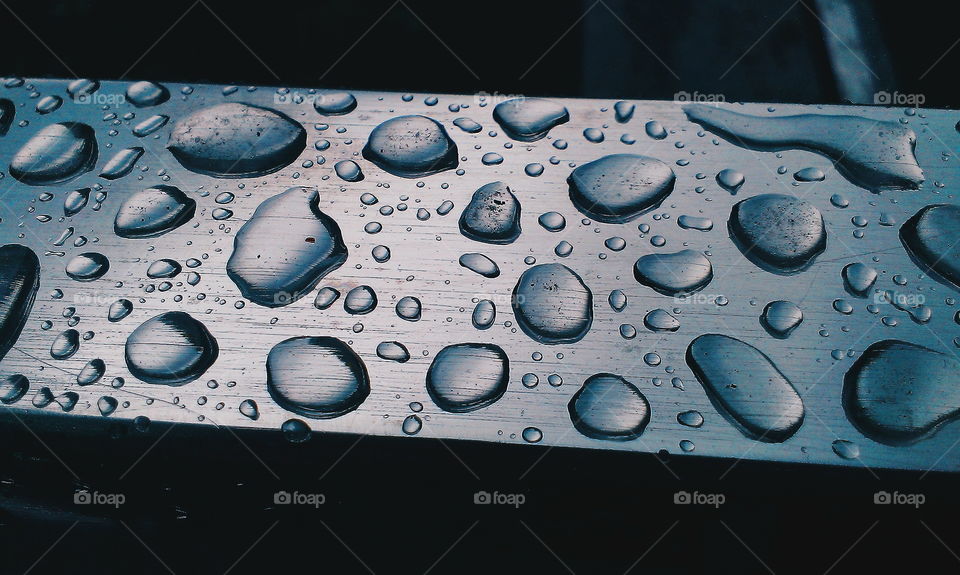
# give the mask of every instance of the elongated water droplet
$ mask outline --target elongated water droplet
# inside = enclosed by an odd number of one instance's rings
[[[422,177],[457,167],[459,161],[457,146],[447,133],[443,126],[434,120],[424,116],[413,115],[394,118],[386,121],[374,128],[362,152],[364,157],[385,171],[401,177],[412,178]]]
[[[569,414],[575,428],[584,435],[595,439],[625,441],[635,439],[641,435],[650,419],[650,404],[637,387],[619,375],[601,373],[589,377],[574,395],[568,405]]]
[[[132,147],[117,152],[106,164],[100,174],[100,177],[109,180],[113,180],[118,179],[130,173],[139,159],[144,153],[144,149],[140,147]]]
[[[472,322],[475,328],[483,330],[490,328],[494,323],[496,319],[496,307],[493,301],[488,299],[484,299],[479,301],[476,305],[472,314]]]
[[[794,180],[801,182],[813,182],[822,181],[826,178],[824,172],[818,168],[812,167],[808,167],[797,171],[794,175]]]
[[[860,452],[859,446],[857,444],[850,441],[837,439],[832,444],[832,450],[839,456],[844,459],[855,459],[859,458]]]
[[[514,241],[521,232],[520,222],[521,210],[520,203],[505,182],[498,181],[484,185],[474,193],[470,202],[464,210],[459,221],[460,231],[469,238],[478,241],[495,244],[508,244]]]
[[[593,304],[592,293],[578,274],[562,264],[540,264],[526,270],[519,279],[513,291],[512,304],[517,323],[528,336],[540,342],[548,344],[573,343],[582,339],[590,329],[593,319]]]
[[[765,151],[778,151],[790,149],[803,149],[818,152],[831,159],[842,174],[855,184],[872,191],[917,189],[923,181],[923,173],[914,156],[916,136],[913,131],[900,123],[879,121],[862,117],[813,114],[778,117],[762,117],[737,113],[714,106],[694,104],[683,107],[690,120],[699,124],[737,145]]]
[[[133,376],[147,383],[176,386],[185,384],[198,378],[215,362],[219,354],[218,344],[205,325],[185,312],[173,311],[158,315],[144,322],[131,333],[125,344],[125,359],[128,369]]]
[[[804,417],[803,402],[791,383],[768,357],[759,350],[740,340],[719,334],[707,334],[696,338],[689,346],[686,355],[687,362],[709,397],[715,408],[747,437],[765,442],[782,442],[790,438],[802,425]]]
[[[245,297],[262,306],[273,307],[288,305],[311,291],[326,274],[342,265],[348,254],[337,222],[319,210],[319,192],[314,188],[292,188],[263,202],[235,236],[234,250],[227,264],[227,273]],[[284,230],[283,234],[276,234],[278,227]]]
[[[90,189],[88,188],[83,188],[69,192],[65,197],[64,202],[64,215],[67,217],[71,217],[77,214],[86,206],[89,199]]]
[[[166,125],[169,120],[169,117],[165,115],[154,115],[140,122],[133,128],[132,133],[137,137],[144,137],[152,134]]]
[[[80,344],[80,336],[78,331],[74,329],[68,329],[58,335],[54,340],[51,346],[50,353],[54,359],[62,360],[67,359],[74,355],[78,351]]]
[[[658,206],[673,191],[675,176],[671,168],[659,160],[650,157],[628,154],[614,154],[582,165],[573,170],[568,179],[570,197],[575,206],[584,214],[599,221],[609,223],[621,223],[633,220],[645,212]]]
[[[267,387],[272,398],[284,409],[312,418],[334,418],[354,410],[366,399],[370,390],[369,379],[365,365],[358,355],[343,341],[332,337],[292,337],[272,347],[267,359]]]
[[[713,229],[713,222],[711,219],[704,217],[700,217],[685,215],[681,215],[677,220],[679,227],[686,229],[694,229],[700,231],[709,231]]]
[[[118,236],[126,238],[147,238],[160,236],[190,221],[195,214],[196,202],[175,186],[157,185],[134,193],[126,197],[118,210],[114,223],[114,231]]]
[[[102,378],[105,372],[106,368],[104,361],[98,358],[89,361],[81,370],[76,379],[78,385],[83,386],[94,384]]]
[[[746,257],[763,269],[782,274],[796,273],[806,268],[826,248],[826,232],[822,216],[817,208],[809,203],[791,196],[775,194],[763,194],[740,202],[732,208],[729,224],[731,234]]]
[[[129,315],[133,310],[133,304],[130,300],[124,299],[119,299],[111,304],[108,310],[108,320],[111,322],[116,322],[120,321]]]
[[[554,127],[569,121],[569,113],[565,107],[545,99],[533,98],[518,98],[499,103],[494,109],[493,118],[510,137],[518,141],[530,142],[542,139]]]
[[[444,347],[435,357],[427,373],[426,380],[427,391],[436,405],[445,411],[456,413],[470,412],[487,406],[497,401],[506,391],[509,378],[509,362],[506,354],[500,347],[493,344],[477,343],[464,343]]]
[[[674,296],[691,294],[700,290],[710,282],[713,276],[713,271],[711,263],[702,253],[691,250],[684,250],[679,252],[662,254],[658,253],[645,255],[638,259],[634,267],[634,274],[637,281],[665,295]]]
[[[406,346],[399,342],[395,341],[387,341],[379,343],[376,350],[378,357],[386,360],[404,363],[410,359],[410,355]]]
[[[177,122],[170,134],[168,148],[177,160],[186,168],[192,171],[216,177],[233,178],[260,176],[274,172],[288,165],[296,159],[306,147],[306,132],[300,124],[280,112],[265,108],[236,103],[227,103],[199,110]]]
[[[150,279],[172,278],[179,274],[182,270],[182,266],[176,261],[169,259],[162,259],[154,261],[148,268],[147,275]]]
[[[702,426],[704,422],[704,418],[700,412],[695,410],[689,410],[677,414],[677,421],[682,425],[689,427],[698,428]]]
[[[10,175],[27,185],[46,185],[68,181],[93,168],[98,158],[98,148],[94,130],[84,123],[69,122],[52,124],[41,129],[20,148],[13,157],[9,166]]]
[[[500,274],[500,270],[498,265],[488,257],[479,253],[468,253],[462,255],[459,259],[460,265],[487,278],[497,278]]]

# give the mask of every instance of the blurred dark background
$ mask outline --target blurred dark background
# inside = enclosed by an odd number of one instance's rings
[[[28,1],[4,0],[0,8],[4,24],[0,39],[3,73],[28,77],[75,77],[150,79],[166,81],[463,93],[482,91],[513,94],[624,98],[671,99],[679,91],[721,94],[729,101],[872,103],[876,91],[922,94],[927,107],[950,107],[958,104],[952,81],[960,59],[956,21],[943,13],[943,3],[926,0],[905,3],[858,0],[774,0],[743,2],[711,0],[692,2],[609,0],[487,0],[473,4],[414,0],[331,1],[283,3],[171,0],[149,3],[111,0]]]
[[[0,573],[271,573],[298,569],[323,573],[702,573],[853,573],[960,569],[959,497],[953,475],[718,460],[484,444],[317,435],[307,444],[289,445],[277,434],[153,427],[143,434],[126,427],[71,427],[68,420],[30,431],[14,419],[0,417]],[[956,21],[941,3],[837,1],[677,2],[495,0],[473,3],[394,1],[272,3],[177,0],[143,3],[116,0],[0,1],[0,74],[39,77],[123,79],[408,91],[672,99],[678,92],[720,94],[729,101],[873,103],[877,91],[923,96],[925,107],[957,107],[953,81],[960,59]],[[279,490],[325,493],[328,501],[321,509],[274,506],[271,495]],[[523,493],[528,501],[521,509],[473,506],[472,494],[479,490]],[[82,488],[127,495],[120,509],[72,505],[73,493]],[[673,505],[673,493],[680,490],[724,493],[728,502],[718,509]],[[924,493],[927,502],[920,508],[873,505],[874,492]]]

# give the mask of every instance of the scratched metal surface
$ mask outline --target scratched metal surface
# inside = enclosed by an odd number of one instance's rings
[[[399,436],[411,402],[422,402],[424,426],[416,437],[463,439],[522,444],[521,430],[532,425],[544,432],[540,446],[564,446],[858,466],[960,470],[960,423],[947,424],[936,435],[908,447],[884,446],[862,436],[845,417],[841,404],[842,376],[868,344],[892,337],[953,354],[959,329],[947,300],[956,293],[923,275],[905,252],[898,238],[899,225],[926,204],[956,202],[951,188],[959,183],[957,112],[895,108],[747,104],[737,110],[753,114],[842,113],[909,123],[918,136],[916,155],[927,179],[919,191],[873,193],[849,183],[824,156],[804,151],[766,153],[740,148],[688,121],[677,102],[640,102],[630,123],[615,122],[612,100],[555,100],[567,106],[572,120],[551,130],[547,138],[529,144],[510,140],[492,119],[493,103],[482,107],[474,96],[438,95],[438,104],[428,106],[422,93],[407,101],[398,93],[355,92],[359,107],[346,116],[326,117],[272,88],[240,89],[225,97],[221,86],[170,86],[171,100],[153,108],[137,109],[128,103],[82,104],[67,98],[66,81],[29,80],[22,86],[0,89],[16,106],[15,122],[0,140],[1,172],[31,135],[51,122],[82,121],[94,127],[101,151],[97,167],[74,180],[53,186],[27,186],[8,174],[0,180],[0,244],[21,243],[33,249],[41,258],[41,288],[19,342],[0,364],[0,376],[19,372],[30,380],[30,393],[10,408],[27,424],[61,408],[55,403],[38,410],[29,400],[44,385],[56,395],[72,390],[81,396],[70,416],[100,418],[96,400],[105,394],[126,402],[109,417],[195,424],[200,434],[218,425],[275,429],[293,416],[271,400],[265,385],[265,360],[272,345],[296,335],[330,335],[348,342],[367,365],[373,390],[358,410],[331,420],[307,420],[314,431]],[[350,316],[339,302],[324,311],[313,308],[313,293],[290,306],[270,309],[245,301],[225,272],[235,233],[263,200],[296,185],[318,187],[323,211],[340,223],[350,259],[319,283],[342,291],[367,283],[379,295],[380,307],[366,316]],[[683,358],[690,340],[706,332],[733,335],[766,353],[799,390],[807,410],[802,428],[783,444],[749,440],[717,413]],[[189,112],[228,100],[279,109],[307,128],[307,146],[300,158],[274,174],[248,179],[218,179],[185,170],[165,148],[171,127]],[[804,272],[789,277],[767,273],[745,259],[729,237],[725,223],[733,203],[760,193],[797,194],[822,211],[828,234],[827,250]],[[572,168],[610,153],[637,153],[661,159],[677,173],[676,187],[661,207],[627,224],[588,223],[570,202],[566,180]],[[529,255],[539,263],[559,261],[578,272],[594,294],[594,323],[586,337],[575,344],[542,345],[518,330],[508,299]],[[139,323],[169,309],[185,311],[200,319],[220,343],[220,358],[200,379],[179,388],[143,383],[127,372],[123,342]],[[441,347],[458,342],[493,342],[509,352],[510,378],[507,393],[493,405],[468,414],[444,413],[429,400],[424,384],[426,370]],[[410,180],[388,175],[359,155],[372,127],[401,114],[423,114],[442,122],[459,147],[462,169]],[[651,422],[635,441],[607,442],[582,436],[571,424],[566,405],[588,376],[613,371],[637,385],[651,403]],[[191,223],[155,239],[127,240],[113,234],[113,220],[120,201],[131,192],[160,183],[177,186],[199,203]],[[716,275],[695,303],[680,304],[634,281],[632,267],[639,255],[688,248],[709,251]],[[484,245],[461,236],[456,222],[475,189],[494,180],[506,181],[522,203],[522,236],[512,245]],[[877,287],[925,294],[934,316],[923,326],[889,305],[874,315],[845,293],[839,271],[854,260],[872,263],[881,274]],[[787,339],[773,339],[757,321],[766,302],[792,300],[803,309],[804,323]],[[191,287],[180,274],[164,293],[145,275],[148,264],[159,258],[202,259],[200,283]],[[66,307],[75,307],[79,331],[95,333],[70,360],[52,360],[49,350],[56,335],[67,328]],[[63,271],[68,258],[88,250],[108,256],[111,270],[90,284],[73,281]],[[147,150],[131,174],[111,182],[97,176],[114,151],[133,146]],[[72,189],[99,186],[108,194],[99,210],[88,207],[72,218],[63,219],[63,196]],[[500,264],[501,276],[489,280],[458,266],[457,259],[465,252],[482,252]],[[643,315],[654,308],[679,309],[680,330],[654,334],[643,327]],[[495,326],[480,332],[470,323],[475,297],[494,299],[498,310]],[[377,358],[377,343],[395,339],[407,345],[413,358],[403,365]],[[105,360],[106,375],[96,386],[78,387],[74,376],[93,357]],[[713,176],[725,167],[741,170],[747,181],[735,197],[719,187]],[[393,305],[407,294],[424,302],[421,322],[400,321]],[[131,127],[152,114],[167,114],[172,120],[153,136],[135,138]],[[351,184],[337,177],[332,166],[342,159],[356,159],[367,178]],[[712,217],[716,226],[709,232],[681,229],[676,220],[682,214]],[[120,297],[132,300],[136,309],[116,324],[106,321],[107,306]],[[552,234],[537,224],[538,215],[555,209],[567,218],[566,230]],[[214,197],[225,190],[236,194],[229,220],[213,220]],[[860,445],[860,460],[842,460],[830,447],[838,437]],[[825,181],[794,185],[793,172],[812,165],[826,172]],[[63,106],[46,116],[35,112],[38,96],[64,96]],[[679,425],[677,413],[700,410],[706,423],[698,430]],[[621,314],[610,309],[606,295],[622,289],[630,302]],[[657,141],[643,132],[647,120],[659,120],[670,133]],[[243,399],[256,400],[261,416],[254,422],[237,410]],[[452,124],[460,116],[482,123],[483,131],[470,135]],[[123,95],[127,83],[102,82],[98,95]],[[835,298],[851,299],[856,311],[847,317],[831,308]],[[379,243],[391,248],[392,258],[381,265],[370,254]],[[603,247],[611,235],[626,238],[627,248],[617,253]],[[568,258],[555,256],[554,247],[563,239],[575,246]],[[482,165],[480,157],[491,150],[504,156],[500,165]],[[855,214],[869,219],[862,238],[853,237]],[[606,136],[602,143],[588,142],[583,129],[600,128]],[[639,335],[629,341],[618,333],[621,323],[636,325]],[[519,380],[527,372],[539,375],[540,385],[528,390]],[[68,225],[76,231],[62,248],[52,244]],[[828,199],[839,192],[851,202],[847,209],[835,208]],[[660,354],[663,363],[651,368],[641,359],[648,351]],[[375,193],[380,203],[367,208],[358,200],[363,192]],[[378,207],[403,203],[409,208],[383,217]],[[524,174],[529,162],[546,167],[539,178]],[[445,199],[457,206],[445,217],[435,211]],[[382,222],[381,234],[364,233],[365,223]],[[878,225],[881,211],[895,218],[897,226]],[[833,350],[854,350],[853,358],[832,359]],[[692,440],[696,450],[683,454],[679,441]],[[546,383],[552,372],[563,377],[559,388]],[[650,244],[654,234],[667,240],[661,249]],[[420,207],[431,211],[427,222],[415,217]],[[120,390],[109,386],[115,376],[127,380]],[[330,149],[316,151],[317,140],[330,140]],[[908,279],[906,287],[893,284],[895,273]],[[625,132],[637,139],[631,146],[619,140]],[[559,138],[570,143],[563,151],[551,145]],[[73,247],[77,235],[88,238],[87,246]],[[895,328],[880,322],[886,316],[898,318]],[[712,301],[719,294],[730,300],[724,307]],[[670,384],[673,377],[682,379],[683,391]]]

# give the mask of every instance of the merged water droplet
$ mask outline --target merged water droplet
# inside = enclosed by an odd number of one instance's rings
[[[686,358],[688,364],[702,385],[715,408],[747,437],[766,442],[783,442],[792,436],[802,425],[804,417],[804,407],[801,398],[789,380],[765,354],[741,340],[718,334],[706,334],[695,339],[687,349]]]
[[[125,359],[128,369],[133,376],[147,383],[175,386],[183,385],[200,377],[216,360],[219,354],[218,343],[203,324],[185,312],[173,311],[160,314],[144,322],[131,333],[125,344]]]
[[[114,230],[117,235],[124,238],[148,238],[160,236],[190,221],[195,214],[196,202],[175,186],[158,185],[132,193],[124,199],[119,208],[114,223]]]
[[[264,201],[237,233],[234,243],[234,250],[227,264],[227,273],[246,298],[262,306],[277,307],[290,304],[311,291],[324,276],[342,265],[348,254],[337,222],[319,210],[319,194],[316,189],[295,187]],[[277,229],[284,229],[284,234],[276,234]]]
[[[437,406],[445,411],[456,413],[470,412],[487,406],[497,401],[506,391],[509,378],[509,361],[505,352],[498,345],[482,343],[465,343],[447,346],[437,353],[426,375],[426,389],[431,398]]]
[[[237,103],[227,103],[199,110],[177,122],[171,131],[167,148],[185,168],[195,172],[221,178],[239,178],[265,175],[281,169],[297,159],[306,146],[306,132],[300,124],[280,112],[266,108]]]
[[[691,121],[696,122],[737,145],[765,151],[778,151],[790,149],[804,149],[820,153],[831,159],[842,174],[853,183],[872,191],[918,189],[924,178],[914,153],[916,135],[911,129],[897,122],[884,122],[856,116],[809,114],[778,117],[745,115],[714,106],[694,104],[685,106],[684,110]]]
[[[449,136],[444,127],[433,119],[418,115],[410,115],[393,118],[382,123],[373,129],[367,142],[362,151],[364,157],[385,171],[401,177],[412,178],[422,177],[457,167],[459,161],[457,145]]]
[[[521,212],[520,203],[505,182],[498,181],[484,185],[474,193],[470,202],[464,210],[459,221],[460,232],[472,240],[495,244],[510,244],[521,234],[520,220]]]
[[[267,360],[267,387],[272,398],[284,409],[312,418],[332,418],[341,416],[356,409],[368,396],[370,389],[368,373],[362,359],[344,342],[334,337],[316,336],[290,338],[274,346],[269,353]]]
[[[27,185],[48,185],[68,181],[93,168],[98,158],[98,148],[94,131],[89,125],[76,122],[50,124],[41,129],[20,148],[12,158],[9,168],[10,175]]]
[[[77,281],[86,282],[93,281],[103,276],[109,269],[109,260],[102,254],[94,252],[86,252],[73,257],[67,264],[65,270],[66,274],[72,279]]]
[[[581,340],[590,329],[593,319],[593,302],[592,293],[578,274],[562,264],[551,263],[536,265],[526,270],[520,277],[513,291],[512,304],[517,323],[528,336],[542,343],[549,344],[571,343]]]
[[[926,206],[900,227],[900,239],[911,257],[919,267],[936,278],[952,284],[953,287],[960,288],[960,249],[957,245],[956,237],[960,226],[960,206],[943,204]]]
[[[703,289],[712,280],[713,274],[712,265],[709,259],[700,252],[692,250],[684,250],[674,253],[657,253],[641,256],[634,265],[634,276],[638,282],[651,288],[660,293],[670,296],[675,296],[691,294]]]
[[[31,249],[19,244],[9,244],[0,247],[0,360],[2,360],[17,341],[32,309],[39,286],[40,272],[40,261]]]
[[[512,139],[527,142],[531,142],[544,138],[553,127],[569,121],[569,113],[564,106],[544,99],[534,98],[518,98],[505,101],[496,105],[493,112],[493,118]]]
[[[960,371],[960,362],[953,356],[918,345],[898,340],[885,340],[873,344],[867,348],[845,375],[843,391],[843,404],[847,416],[857,429],[873,440],[890,445],[908,445],[931,436],[942,426],[960,416],[960,389],[957,385],[957,375]]]
[[[608,373],[599,373],[588,378],[572,398],[568,406],[569,413],[574,426],[581,434],[595,439],[625,441],[635,439],[642,434],[650,419],[651,412],[649,402],[636,386],[620,376]]]
[[[761,268],[775,273],[788,274],[801,271],[810,265],[815,257],[826,248],[826,232],[821,212],[810,203],[791,196],[775,194],[763,194],[740,202],[734,206],[728,223],[731,235],[745,256]]]
[[[669,166],[655,158],[629,154],[616,154],[606,156],[575,168],[568,178],[570,198],[574,205],[584,214],[599,221],[609,223],[621,223],[633,220],[645,212],[656,207],[672,192],[676,177]]]
[[[783,339],[789,336],[791,332],[799,326],[803,320],[803,313],[797,305],[791,302],[782,300],[769,302],[763,310],[760,321],[764,328],[774,337]]]

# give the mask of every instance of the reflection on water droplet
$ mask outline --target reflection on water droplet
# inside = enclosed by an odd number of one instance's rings
[[[685,250],[675,253],[658,253],[641,256],[634,265],[634,276],[639,283],[650,287],[656,291],[665,295],[672,296],[691,294],[700,290],[710,282],[713,276],[713,270],[710,261],[702,253],[691,250]]]
[[[98,158],[98,148],[94,130],[86,124],[73,122],[52,124],[43,128],[32,137],[14,154],[9,167],[10,175],[27,185],[46,185],[63,182],[74,178],[92,169]]]
[[[791,302],[782,300],[779,300],[768,303],[763,310],[760,320],[765,329],[773,336],[781,339],[789,336],[791,332],[799,326],[803,320],[803,314],[799,307]]]
[[[543,434],[539,428],[533,427],[527,427],[522,431],[521,435],[524,440],[529,443],[539,443],[543,438]]]
[[[253,400],[249,399],[245,399],[240,403],[239,408],[240,413],[251,420],[257,420],[259,417],[259,411],[257,403]]]
[[[581,340],[589,330],[593,320],[593,306],[592,293],[575,272],[561,264],[540,264],[526,270],[519,279],[513,291],[512,304],[518,325],[530,337],[542,343],[550,344],[571,343]]]
[[[107,258],[103,254],[92,252],[87,252],[73,257],[67,264],[65,270],[66,274],[72,279],[83,282],[93,281],[100,278],[108,271],[110,266]]]
[[[158,315],[144,322],[131,333],[125,344],[125,360],[131,374],[146,383],[176,386],[185,384],[198,378],[215,362],[219,354],[218,343],[203,324],[185,312],[174,311]]]

